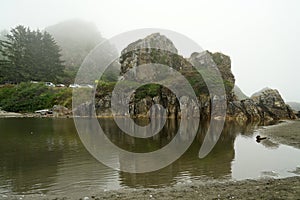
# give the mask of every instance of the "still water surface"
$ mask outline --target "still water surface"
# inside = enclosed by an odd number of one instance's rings
[[[221,136],[213,150],[203,160],[197,157],[208,126],[207,124],[202,124],[194,141],[188,150],[176,161],[170,165],[158,171],[140,174],[133,174],[116,171],[101,164],[90,155],[82,144],[78,136],[72,119],[35,119],[25,118],[23,119],[0,119],[0,194],[52,194],[61,195],[85,191],[106,190],[122,188],[162,187],[172,185],[189,183],[196,180],[204,181],[212,179],[238,179],[257,178],[265,176],[280,177],[297,176],[293,172],[300,164],[300,150],[289,146],[277,144],[269,140],[261,143],[256,143],[257,127],[252,125],[240,126],[230,123],[226,123]],[[101,119],[100,123],[109,138],[118,146],[134,152],[144,152],[156,150],[167,144],[174,136],[179,125],[176,121],[167,121],[168,126],[162,130],[159,137],[154,137],[147,140],[141,139],[135,139],[122,133],[111,119]]]

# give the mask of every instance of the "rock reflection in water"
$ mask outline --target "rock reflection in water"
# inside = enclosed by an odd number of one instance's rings
[[[238,126],[233,123],[226,123],[222,133],[216,145],[210,153],[205,158],[201,159],[198,156],[200,148],[209,126],[208,122],[204,123],[201,123],[195,140],[186,152],[178,160],[164,168],[157,171],[139,174],[140,173],[133,174],[120,171],[120,180],[122,181],[121,185],[132,187],[148,187],[150,186],[157,187],[169,185],[177,182],[186,181],[180,179],[189,179],[189,177],[193,177],[193,179],[200,179],[205,177],[216,178],[226,177],[231,175],[231,163],[234,158],[234,141],[236,134],[246,130],[247,128]],[[130,150],[134,150],[138,152],[147,150],[148,151],[152,151],[153,149],[160,148],[167,144],[172,139],[180,124],[177,120],[169,119],[166,124],[163,130],[163,134],[146,142],[139,139],[133,138],[129,139],[126,135],[120,134],[118,139],[116,135],[113,136],[109,134],[109,137],[114,137],[114,142],[124,148],[131,146]],[[182,141],[190,139],[189,132],[190,127],[185,127],[185,132],[182,132],[180,138],[177,142],[179,145]],[[125,159],[120,159],[120,166],[128,164]],[[216,139],[212,133],[209,138],[212,140]],[[123,141],[121,138],[128,138]],[[116,126],[106,125],[110,127],[114,127]]]
[[[109,168],[100,163],[89,154],[79,138],[72,119],[0,119],[0,194],[15,194],[42,193],[62,195],[73,194],[83,191],[98,191],[104,189],[116,189],[124,187],[130,187],[134,188],[141,187],[160,187],[197,180],[231,178],[235,179],[256,178],[260,176],[265,172],[274,171],[280,177],[294,176],[296,168],[299,164],[299,150],[283,145],[274,144],[271,139],[256,143],[255,138],[257,134],[257,125],[250,124],[241,126],[234,123],[226,122],[222,133],[212,151],[204,159],[199,159],[199,150],[207,133],[209,125],[207,122],[202,122],[192,143],[182,156],[174,162],[159,170],[147,173],[127,173]],[[100,119],[100,124],[109,140],[123,150],[139,153],[153,152],[169,145],[172,140],[175,145],[183,144],[194,137],[191,133],[198,124],[187,126],[185,121],[180,122],[173,119],[168,119],[162,130],[157,134],[148,138],[136,138],[123,133],[116,125],[113,119]],[[103,152],[97,152],[98,156],[104,156],[112,164],[122,169],[125,165],[135,169],[151,166],[151,162],[156,163],[150,158],[147,163],[132,159],[134,162],[128,162],[129,158],[121,154],[117,154],[105,145],[98,149],[97,133],[92,125],[85,123],[81,130],[86,131],[83,142],[90,142],[89,150],[97,149]],[[143,126],[150,123],[146,120],[135,120],[139,125]],[[209,141],[215,142],[216,138],[212,132],[207,136]],[[163,161],[167,155],[162,156],[153,160]],[[85,117],[86,123],[91,120]],[[156,127],[154,122],[152,126]]]

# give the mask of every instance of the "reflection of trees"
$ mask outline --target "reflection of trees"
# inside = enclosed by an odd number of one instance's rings
[[[42,191],[46,192],[53,189],[52,186],[58,184],[59,181],[64,180],[64,183],[69,184],[73,177],[77,177],[85,170],[94,169],[98,163],[94,161],[82,145],[76,133],[73,120],[67,119],[0,119],[0,138],[0,185],[8,185],[10,191],[18,194],[31,192]],[[70,168],[70,166],[83,163],[85,162],[87,168],[83,169],[74,167]],[[87,160],[92,160],[90,166]],[[82,177],[86,178],[88,176],[82,176]]]
[[[146,139],[142,138],[135,138],[121,131],[116,124],[113,119],[98,119],[104,132],[110,140],[116,145],[123,149],[133,152],[145,152],[154,151],[159,149],[163,146],[167,145],[176,134],[178,129],[178,123],[174,120],[167,120],[165,125],[162,130],[157,134],[152,137]],[[149,119],[140,119],[137,123],[141,125],[141,126],[149,124]],[[124,125],[128,124],[126,122],[126,118],[124,118]],[[132,132],[136,132],[134,129]]]
[[[134,187],[143,186],[147,187],[152,186],[161,186],[172,183],[179,179],[191,176],[200,178],[204,176],[211,178],[218,178],[231,175],[231,163],[234,158],[234,141],[237,134],[243,132],[249,132],[251,125],[248,127],[241,127],[234,123],[229,122],[225,123],[223,131],[219,139],[213,149],[205,158],[201,159],[198,156],[200,148],[209,126],[208,122],[201,122],[196,138],[188,150],[176,161],[170,165],[160,170],[154,172],[139,174],[133,174],[122,172],[120,172],[120,178],[123,184],[130,187]],[[163,131],[170,132],[171,136],[175,131],[174,129],[180,125],[173,120],[169,120],[167,123],[176,124]],[[212,133],[209,137],[211,141],[216,139]],[[126,165],[126,162],[122,163]]]
[[[96,162],[88,153],[82,145],[78,137],[72,119],[6,119],[0,121],[0,184],[4,185],[8,183],[4,181],[10,180],[9,186],[13,192],[19,193],[43,189],[44,191],[48,190],[59,189],[79,180],[87,180],[96,181],[98,185],[103,185],[103,187],[117,179],[115,171],[111,170]],[[145,186],[146,187],[167,185],[188,176],[199,177],[205,175],[211,178],[217,178],[229,175],[231,174],[231,163],[234,158],[234,140],[237,133],[250,134],[254,127],[250,125],[243,127],[227,122],[221,135],[217,143],[211,152],[203,159],[198,159],[198,154],[209,124],[206,122],[201,122],[196,138],[186,152],[176,161],[170,165],[158,171],[141,174],[132,174],[119,172],[119,179],[123,185],[131,187]],[[168,120],[160,133],[148,139],[134,138],[121,132],[112,119],[100,119],[101,126],[110,140],[120,147],[129,151],[138,152],[144,152],[155,151],[166,145],[173,139],[177,132],[180,124],[175,120]],[[189,130],[194,127],[187,126],[182,122],[183,130],[175,141],[178,145],[191,137]],[[120,167],[126,164],[126,158],[121,155],[112,155],[107,148],[107,156],[112,159],[112,162],[120,162]],[[90,145],[97,145],[96,136],[88,123],[86,129],[92,132],[86,134],[86,141],[92,141]],[[208,138],[214,142],[215,138],[213,134]],[[92,182],[87,182],[81,187],[83,188]],[[140,121],[141,126],[148,123]]]

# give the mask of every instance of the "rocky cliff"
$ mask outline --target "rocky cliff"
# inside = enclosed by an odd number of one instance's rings
[[[172,91],[165,87],[158,84],[148,84],[138,88],[128,99],[129,103],[129,111],[122,111],[117,114],[124,115],[130,115],[133,117],[142,117],[157,116],[161,115],[159,110],[149,110],[155,104],[160,104],[166,109],[168,117],[194,117],[200,114],[201,118],[209,118],[211,110],[211,98],[206,83],[203,79],[203,75],[209,76],[209,73],[199,74],[199,69],[208,72],[219,71],[222,77],[225,88],[225,96],[213,96],[212,98],[226,100],[227,104],[227,118],[237,120],[242,122],[249,121],[266,121],[282,119],[294,119],[295,117],[290,107],[286,105],[277,90],[267,89],[255,94],[250,98],[239,100],[233,89],[235,84],[235,79],[231,69],[231,62],[230,57],[220,53],[212,53],[208,51],[198,52],[193,53],[189,58],[185,58],[177,54],[177,50],[173,43],[166,37],[158,33],[154,33],[129,45],[122,52],[119,60],[121,71],[121,80],[155,80],[164,75],[149,67],[143,68],[140,66],[152,63],[168,66],[170,71],[175,70],[179,72],[186,78],[193,89],[197,97],[198,103],[193,99],[187,96],[182,96],[178,98]],[[112,90],[114,87],[114,83],[102,83],[97,87],[96,100],[96,108],[98,115],[111,115],[110,109],[111,105]],[[175,80],[174,84],[180,86],[181,82]],[[198,72],[194,67],[197,65]],[[181,110],[187,108],[188,106],[189,110]],[[131,82],[128,81],[128,88]]]
[[[241,122],[248,121],[260,121],[267,122],[275,120],[286,119],[295,119],[296,117],[291,108],[285,103],[280,94],[276,89],[265,88],[258,92],[254,94],[249,98],[240,101],[236,101],[228,102],[228,115],[234,119]]]

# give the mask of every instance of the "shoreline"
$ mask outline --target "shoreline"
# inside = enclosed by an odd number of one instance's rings
[[[73,114],[62,114],[58,113],[54,114],[49,114],[31,113],[27,113],[9,112],[2,110],[0,110],[0,118],[74,118]],[[267,124],[264,126],[270,126],[274,124],[280,124],[280,122],[295,121],[300,120],[300,118],[294,119],[284,119],[268,121],[265,122],[261,121],[240,121],[227,114],[225,118],[221,117],[215,117],[214,120],[223,120],[232,122],[232,121],[236,122],[240,124],[254,123],[255,124],[259,123],[263,123]],[[119,115],[115,116],[111,115],[96,115],[96,118],[111,118],[113,119],[114,117],[121,118],[128,117],[128,115]],[[149,119],[149,116],[141,115],[139,116],[133,117],[131,118],[138,119]],[[176,117],[165,117],[168,119],[176,119]],[[88,118],[91,116],[80,116],[80,117],[84,118]],[[177,119],[181,119],[181,117],[177,117]],[[207,120],[211,120],[208,117]],[[189,119],[190,117],[186,118]],[[77,117],[79,116],[74,116]]]
[[[215,181],[206,183],[202,182],[195,182],[183,185],[177,185],[169,187],[154,189],[150,188],[140,189],[124,189],[104,191],[106,190],[90,192],[92,191],[82,191],[78,194],[61,195],[59,198],[57,195],[27,195],[5,196],[4,198],[15,200],[19,199],[28,200],[30,199],[35,200],[89,200],[96,199],[94,200],[107,199],[115,200],[123,199],[128,200],[137,199],[135,200],[144,199],[160,199],[164,200],[179,199],[189,200],[190,199],[261,199],[296,199],[300,197],[300,176],[293,177],[279,179],[267,178],[252,180],[249,179],[240,181],[231,180],[217,182]]]
[[[300,119],[295,119],[297,120],[286,120],[280,123],[273,125],[271,125],[258,129],[258,132],[263,136],[265,136],[269,138],[275,142],[281,144],[283,144],[295,147],[300,149]]]
[[[160,199],[164,200],[179,199],[187,200],[190,199],[268,199],[299,199],[300,195],[300,166],[297,166],[294,172],[295,176],[286,178],[274,178],[264,177],[256,179],[237,180],[229,179],[221,179],[198,181],[194,181],[189,183],[164,187],[155,189],[153,188],[142,188],[138,189],[132,188],[125,188],[115,190],[79,191],[73,194],[50,194],[18,195],[0,195],[0,199],[10,199],[15,200],[19,199],[28,200],[91,200],[110,199],[115,200],[123,199],[127,200],[152,199]],[[263,136],[267,136],[270,140],[280,144],[284,144],[292,146],[296,148],[300,148],[300,119],[295,120],[283,120],[274,125],[262,126],[257,129],[257,132]]]

